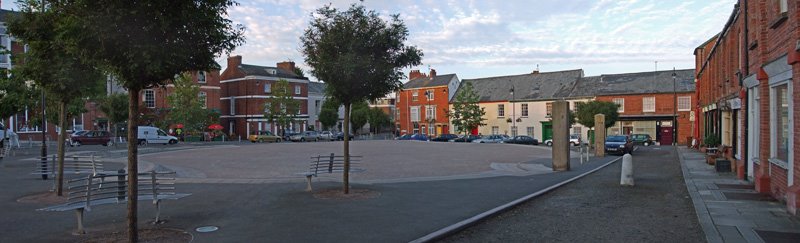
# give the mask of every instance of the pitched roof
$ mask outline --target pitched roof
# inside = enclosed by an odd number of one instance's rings
[[[324,94],[326,86],[326,84],[322,82],[309,82],[308,85],[308,92],[311,93],[317,93]]]
[[[575,97],[599,96],[606,95],[633,94],[664,93],[673,93],[673,87],[672,70],[667,71],[647,72],[603,75],[581,78],[570,96]],[[675,70],[676,78],[676,83],[675,90],[678,92],[691,92],[695,91],[694,75],[694,69]]]
[[[245,64],[239,65],[239,69],[245,73],[245,76],[253,75],[256,76],[264,76],[284,78],[301,79],[308,79],[308,78],[300,76],[292,72],[289,72],[285,70],[274,67],[261,66]]]
[[[422,77],[410,80],[403,85],[404,90],[405,89],[420,88],[425,87],[444,86],[448,85],[450,81],[455,77],[455,74],[446,74],[444,75],[438,75],[432,78],[428,77]]]
[[[492,77],[475,79],[466,79],[462,80],[462,86],[470,82],[480,97],[481,102],[503,101],[516,100],[514,101],[527,100],[543,100],[564,98],[569,96],[575,84],[583,75],[583,70],[580,69],[576,70],[571,70],[552,72],[547,72],[507,76]],[[513,100],[510,92],[513,86],[514,91]]]

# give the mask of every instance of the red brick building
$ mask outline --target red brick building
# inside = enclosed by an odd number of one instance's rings
[[[686,144],[692,136],[693,120],[692,108],[697,103],[693,98],[695,89],[694,80],[694,70],[682,70],[602,75],[597,77],[586,77],[576,89],[591,89],[596,96],[594,100],[612,102],[618,104],[619,121],[607,130],[609,135],[620,134],[647,134],[662,145],[668,145],[674,142],[680,145]],[[596,87],[587,87],[582,84],[591,84]]]
[[[220,74],[219,70],[212,70],[210,71],[195,71],[187,72],[193,83],[199,86],[198,96],[205,108],[221,112],[220,103],[221,88],[220,83]],[[147,114],[150,119],[164,119],[170,108],[168,97],[174,92],[175,86],[172,84],[167,84],[161,87],[142,90],[140,93],[140,109],[142,113]],[[93,128],[87,124],[85,127],[88,130]],[[145,123],[151,123],[154,121],[142,121]],[[94,129],[97,129],[96,124]]]
[[[723,30],[709,41],[696,49],[698,89],[697,94],[700,100],[700,110],[703,114],[700,134],[716,134],[722,137],[723,144],[732,146],[736,152],[732,156],[741,171],[740,177],[754,180],[757,191],[770,194],[780,200],[786,202],[788,211],[796,215],[800,206],[800,159],[797,155],[800,150],[796,136],[800,128],[798,106],[800,102],[797,87],[800,82],[800,2],[788,0],[760,1],[739,0]]]
[[[412,70],[409,75],[409,81],[405,83],[402,90],[398,91],[395,104],[396,108],[396,126],[401,135],[418,133],[433,136],[444,133],[448,133],[449,129],[449,120],[446,115],[449,108],[449,100],[453,97],[460,82],[456,74],[437,75],[435,70],[432,69],[428,75],[422,73],[418,70]]]
[[[264,105],[268,98],[272,97],[272,85],[280,79],[287,80],[290,84],[295,99],[300,101],[300,110],[295,122],[286,129],[299,132],[306,130],[309,123],[308,105],[309,89],[308,90],[309,80],[294,73],[295,66],[294,62],[285,62],[277,63],[276,67],[272,67],[242,64],[242,56],[233,56],[228,58],[226,69],[221,73],[221,124],[229,134],[244,136],[260,130],[268,130],[277,133],[278,127],[264,118]]]

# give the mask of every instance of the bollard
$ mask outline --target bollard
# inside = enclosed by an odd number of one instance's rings
[[[125,177],[126,176],[125,171],[124,169],[121,169],[117,171],[117,198],[118,202],[123,201],[124,201],[126,197],[126,193],[127,189],[125,184],[127,181]]]
[[[634,186],[634,180],[633,176],[634,170],[633,166],[632,157],[630,154],[624,154],[622,160],[622,165],[621,178],[620,185],[627,186]]]

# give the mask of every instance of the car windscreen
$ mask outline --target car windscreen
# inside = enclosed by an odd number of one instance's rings
[[[626,142],[626,138],[623,136],[611,136],[606,139],[606,142]]]

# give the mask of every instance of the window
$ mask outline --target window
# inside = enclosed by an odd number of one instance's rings
[[[779,4],[779,10],[781,14],[787,13],[788,9],[788,0],[778,0]]]
[[[523,117],[527,117],[529,113],[528,112],[528,104],[521,104],[521,113],[522,111],[521,116]]]
[[[295,88],[295,95],[300,95],[301,93],[301,87],[300,85],[296,85]]]
[[[497,126],[492,126],[491,131],[492,135],[500,134],[499,133],[499,127]]]
[[[419,91],[413,91],[412,94],[412,101],[418,101]]]
[[[197,75],[198,75],[198,83],[204,84],[205,82],[206,84],[206,73],[203,71],[199,71]]]
[[[612,102],[618,105],[618,112],[624,112],[624,98],[614,98]]]
[[[430,89],[432,90],[427,90],[426,93],[428,101],[430,101],[434,100],[434,92],[435,94],[434,90]]]
[[[781,161],[791,163],[789,159],[791,131],[790,124],[790,103],[789,84],[785,83],[772,87],[771,97],[774,101],[770,103],[772,116],[773,118],[771,129],[772,135],[771,147],[772,149],[770,157]]]
[[[419,124],[417,123],[413,123],[413,134],[419,133]]]
[[[230,102],[230,115],[236,115],[236,114],[235,98],[231,97]]]
[[[552,113],[552,102],[548,102],[547,104],[546,102],[546,115],[547,117],[551,117]]]
[[[410,113],[411,115],[411,121],[414,122],[418,122],[420,121],[419,110],[419,106],[413,106],[409,109],[411,109]]]
[[[320,112],[321,107],[320,106],[321,101],[320,100],[316,100],[314,101],[315,107],[315,114],[317,114],[317,116]]]
[[[264,89],[264,93],[271,93],[271,83],[265,83],[264,86],[263,91]]]
[[[526,128],[527,132],[528,137],[529,136],[534,137],[534,133],[535,129],[534,127],[528,127]]]
[[[155,108],[155,95],[154,90],[150,89],[146,89],[145,91],[144,89],[144,99],[143,97],[144,104],[146,108]]]
[[[678,97],[678,101],[677,99],[678,105],[678,111],[691,111],[691,96],[686,96],[682,97]]]
[[[573,127],[572,135],[573,134],[578,134],[578,135],[582,134],[582,127],[578,126],[577,126]]]
[[[433,126],[429,126],[428,129],[428,135],[435,135],[435,127]]]
[[[198,93],[198,97],[202,108],[205,109],[207,108],[207,93],[203,91],[201,91]]]
[[[426,119],[431,120],[431,119],[435,120],[436,118],[436,106],[427,106],[426,109]]]
[[[517,132],[518,130],[517,126],[512,126],[511,128],[511,132],[512,136],[517,136]]]
[[[500,117],[504,117],[505,113],[505,109],[503,108],[505,108],[504,104],[498,104],[498,112],[497,110],[498,115],[496,116]]]
[[[642,106],[643,112],[655,112],[655,97],[643,97]]]

